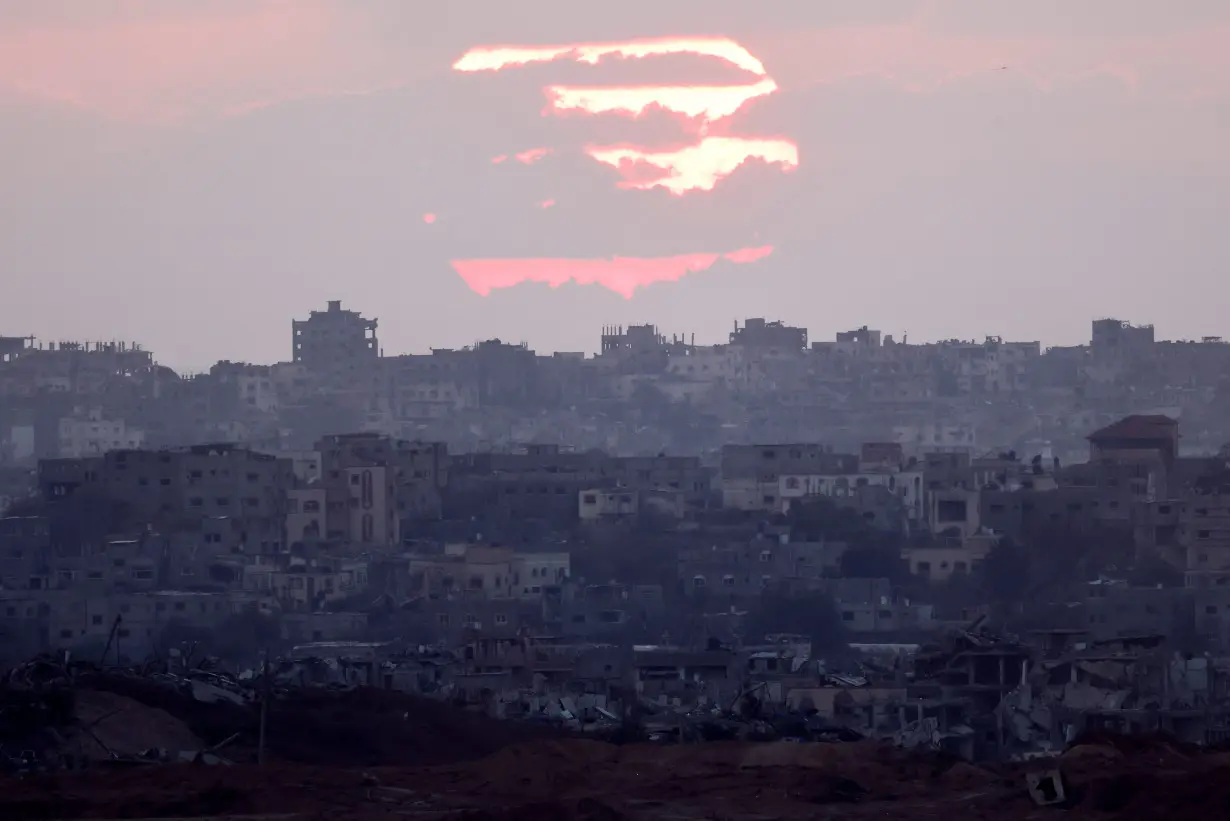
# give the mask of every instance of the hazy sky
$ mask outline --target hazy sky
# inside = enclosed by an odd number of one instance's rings
[[[571,0],[450,0],[438,10],[401,0],[1,0],[0,28],[0,334],[140,341],[171,367],[197,370],[221,358],[265,362],[289,358],[291,321],[335,298],[378,319],[385,353],[461,345],[488,337],[528,341],[540,350],[594,350],[601,324],[645,322],[719,342],[737,317],[762,315],[808,326],[815,340],[863,323],[918,340],[992,334],[1064,345],[1087,339],[1090,319],[1110,315],[1156,324],[1164,337],[1230,336],[1230,159],[1230,4],[1222,0],[746,0],[622,0],[605,15],[600,3]],[[759,59],[778,90],[746,105],[721,131],[797,145],[797,171],[751,162],[706,191],[619,188],[645,169],[608,167],[585,153],[594,144],[685,147],[679,120],[659,111],[638,119],[547,111],[549,88],[745,83],[733,66],[684,55],[586,66],[566,61],[479,75],[451,69],[464,52],[483,45],[567,45],[669,36],[725,36]],[[625,298],[599,285],[524,284],[478,296],[449,261],[716,255],[771,245],[774,253],[745,263],[724,262]],[[513,156],[537,147],[551,150],[530,164]]]

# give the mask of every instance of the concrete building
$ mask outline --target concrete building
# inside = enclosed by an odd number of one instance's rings
[[[143,430],[126,425],[124,421],[105,418],[101,409],[93,407],[79,416],[61,418],[59,422],[59,457],[64,458],[80,458],[90,456],[100,456],[112,450],[139,449],[145,444],[145,434]]]
[[[614,520],[637,517],[639,510],[639,495],[634,491],[619,489],[605,490],[594,488],[581,491],[578,495],[578,515],[582,522],[594,522]]]
[[[1169,466],[1178,457],[1179,441],[1178,422],[1170,417],[1158,415],[1126,417],[1111,425],[1096,431],[1088,437],[1090,445],[1090,461],[1141,462],[1160,462]]]
[[[286,522],[286,544],[290,546],[299,543],[306,544],[323,541],[327,532],[326,512],[327,508],[327,492],[324,487],[294,488],[288,492]]]
[[[829,474],[781,475],[777,492],[782,512],[787,512],[792,504],[822,497],[837,501],[855,500],[863,488],[882,488],[899,500],[909,520],[922,522],[926,510],[922,470],[869,470],[848,474]]]
[[[292,324],[293,346],[293,363],[304,365],[310,372],[326,374],[342,374],[357,367],[372,367],[381,355],[376,333],[378,321],[362,317],[358,312],[343,310],[341,301],[329,301],[326,311],[312,311],[307,320],[295,320]]]
[[[851,454],[837,454],[820,444],[771,444],[767,445],[725,445],[721,452],[721,480],[722,504],[726,508],[775,512],[781,509],[781,476],[848,475],[858,471],[858,456]]]
[[[444,443],[413,442],[370,433],[327,436],[316,444],[321,457],[321,484],[328,493],[327,537],[365,544],[399,544],[402,521],[439,517],[442,509],[442,493],[449,480],[450,460]]]
[[[100,458],[90,457],[66,460],[42,460],[39,465],[39,484],[42,497],[54,503],[84,488],[125,505],[131,513],[133,527],[156,523],[189,526],[206,518],[223,517],[238,519],[248,523],[250,548],[270,551],[281,549],[288,493],[295,483],[291,462],[228,444],[214,444],[167,450],[122,450],[109,452]]]

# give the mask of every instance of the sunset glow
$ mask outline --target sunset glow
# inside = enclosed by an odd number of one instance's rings
[[[547,114],[615,115],[636,118],[652,111],[666,111],[687,119],[691,144],[669,148],[637,145],[587,146],[586,153],[595,160],[620,170],[624,178],[619,187],[636,190],[662,188],[677,196],[696,191],[709,191],[749,160],[760,160],[790,171],[799,165],[797,143],[782,137],[708,137],[709,125],[732,118],[750,102],[773,94],[779,89],[760,61],[737,42],[724,37],[681,37],[599,44],[575,44],[559,46],[485,46],[469,50],[453,67],[461,72],[497,71],[566,59],[595,65],[607,57],[635,59],[666,55],[691,55],[719,59],[754,76],[748,83],[718,85],[546,86]]]
[[[489,295],[492,290],[512,287],[523,282],[538,282],[557,288],[570,281],[580,284],[598,284],[630,300],[638,289],[659,282],[677,281],[687,275],[709,269],[720,260],[738,264],[750,262],[766,257],[774,251],[770,245],[758,248],[745,248],[724,254],[712,253],[697,253],[655,258],[570,259],[489,259],[455,260],[450,264],[473,291],[483,296]]]
[[[515,159],[519,162],[525,164],[532,164],[540,160],[549,154],[551,150],[547,148],[534,148],[519,153],[515,155]]]
[[[709,191],[749,160],[756,159],[791,171],[798,166],[798,148],[793,142],[779,139],[753,139],[737,137],[708,137],[695,144],[679,149],[660,152],[650,152],[635,146],[587,147],[587,154],[596,160],[619,170],[624,179],[618,186],[626,189],[645,190],[660,187],[676,195],[698,190]]]
[[[423,222],[429,225],[434,223],[438,217],[433,213],[427,213],[423,215]]]
[[[630,59],[669,55],[688,54],[717,58],[763,78],[766,74],[763,64],[742,46],[727,37],[665,37],[606,43],[575,44],[558,46],[482,46],[471,49],[452,66],[455,70],[464,72],[495,71],[537,63],[545,63],[570,58],[578,62],[596,65],[605,57],[619,57]]]
[[[594,144],[584,146],[586,156],[619,172],[618,187],[625,190],[661,189],[675,196],[710,191],[749,161],[759,161],[791,172],[800,165],[797,143],[783,137],[730,135],[728,128],[710,137],[710,125],[732,119],[752,101],[774,94],[779,87],[758,59],[737,42],[725,37],[679,37],[600,44],[574,44],[559,46],[485,46],[471,49],[453,65],[458,72],[496,72],[565,59],[595,65],[607,58],[637,59],[669,55],[692,55],[721,60],[751,75],[746,83],[679,85],[550,85],[543,89],[547,100],[546,115],[619,116],[636,119],[652,112],[666,112],[681,118],[685,140],[672,145]],[[606,259],[478,259],[453,261],[452,266],[474,292],[483,295],[524,282],[544,283],[554,288],[569,282],[600,285],[630,300],[638,289],[656,282],[675,281],[691,273],[707,270],[721,260],[737,264],[753,263],[773,253],[770,245],[725,253],[696,253],[654,258],[617,257]],[[499,164],[512,157],[528,165],[550,153],[546,148],[496,156],[491,162]],[[555,205],[551,199],[537,203],[543,210]]]
[[[635,117],[656,108],[709,122],[724,119],[735,114],[750,100],[770,95],[779,88],[773,80],[767,78],[752,84],[728,86],[650,86],[628,87],[586,87],[550,86],[547,90],[551,110],[557,113],[575,111],[596,115],[612,113]]]

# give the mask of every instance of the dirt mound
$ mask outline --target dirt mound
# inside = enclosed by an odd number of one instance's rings
[[[425,766],[474,760],[490,755],[513,743],[561,736],[557,731],[532,725],[499,721],[424,697],[387,690],[363,688],[345,692],[303,690],[273,702],[267,714],[267,750],[273,758],[302,764],[344,767]],[[234,760],[254,759],[259,722],[259,708],[228,703],[202,703],[170,687],[142,679],[113,676],[90,681],[91,688],[123,696],[163,711],[176,718],[207,745],[216,744],[238,733],[241,738],[226,748],[226,755]]]
[[[175,752],[182,750],[196,751],[203,748],[201,740],[182,722],[163,710],[145,705],[133,699],[107,692],[83,690],[78,692],[75,702],[76,731],[72,746],[76,746],[81,753],[93,758],[109,758],[111,753],[122,756],[137,755],[153,747]]]

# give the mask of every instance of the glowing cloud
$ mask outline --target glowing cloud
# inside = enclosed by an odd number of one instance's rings
[[[798,147],[786,139],[756,139],[736,137],[706,137],[698,143],[674,150],[659,152],[650,152],[638,147],[628,146],[607,147],[593,146],[586,148],[587,154],[596,160],[619,170],[624,179],[618,186],[626,189],[645,190],[661,187],[676,195],[681,195],[690,191],[709,191],[750,159],[758,159],[789,171],[799,167]]]
[[[433,213],[425,213],[423,216],[423,222],[429,225],[434,224],[438,217]]]
[[[471,49],[454,64],[454,69],[462,72],[497,71],[565,59],[594,64],[609,56],[634,59],[665,55],[694,55],[720,59],[756,77],[749,83],[730,85],[546,86],[549,114],[618,115],[637,118],[651,111],[667,111],[690,120],[693,143],[682,148],[665,149],[642,146],[590,146],[586,152],[591,158],[620,170],[625,178],[620,187],[635,190],[662,188],[678,196],[694,191],[709,191],[749,160],[758,159],[791,171],[799,165],[797,144],[785,138],[707,137],[710,125],[733,117],[750,102],[778,92],[778,84],[767,74],[762,63],[740,44],[725,37],[680,37],[610,43],[531,47],[521,46],[487,46]]]
[[[558,113],[576,111],[594,115],[613,113],[636,117],[656,108],[709,122],[727,118],[735,114],[750,100],[770,95],[779,89],[772,79],[767,78],[756,83],[730,86],[683,86],[591,87],[550,86],[547,90],[551,110]]]
[[[738,264],[752,262],[767,256],[773,252],[771,245],[758,248],[745,248],[724,254],[712,253],[697,253],[655,258],[567,259],[488,259],[454,260],[451,265],[473,291],[483,296],[489,295],[492,290],[512,287],[523,282],[538,282],[557,288],[570,281],[580,284],[599,284],[630,300],[638,289],[659,282],[676,281],[689,274],[707,270],[720,260]]]
[[[757,160],[791,171],[799,166],[798,144],[786,138],[733,136],[724,128],[721,136],[709,136],[709,126],[736,116],[751,101],[774,94],[779,89],[760,61],[737,42],[723,37],[680,37],[612,43],[530,47],[522,46],[487,46],[471,49],[453,65],[459,72],[491,72],[566,59],[594,65],[609,57],[632,59],[669,55],[692,55],[719,59],[752,75],[747,83],[718,85],[546,86],[547,115],[622,116],[635,119],[655,110],[669,112],[685,119],[687,141],[676,146],[590,145],[584,149],[589,158],[617,170],[622,178],[617,187],[627,190],[663,189],[678,197],[690,192],[710,191],[748,161]],[[687,275],[709,269],[721,259],[734,264],[752,263],[773,253],[770,245],[725,253],[695,253],[653,258],[567,259],[477,259],[452,261],[452,266],[472,290],[481,295],[524,282],[542,282],[554,288],[569,282],[600,285],[630,300],[638,289],[655,282],[676,281]],[[544,148],[513,155],[519,162],[532,163],[548,153]],[[544,209],[554,206],[554,199],[538,203]],[[501,155],[492,162],[505,162],[509,155]]]
[[[508,155],[502,154],[491,159],[491,164],[502,164],[508,160]]]
[[[552,152],[550,148],[534,148],[519,153],[515,155],[515,159],[522,164],[532,164],[542,159]]]
[[[766,76],[763,64],[741,45],[727,37],[664,37],[612,43],[551,46],[481,46],[468,50],[452,67],[462,72],[495,71],[537,63],[553,62],[564,58],[595,65],[608,56],[630,59],[669,55],[690,54],[717,58],[758,76]]]

